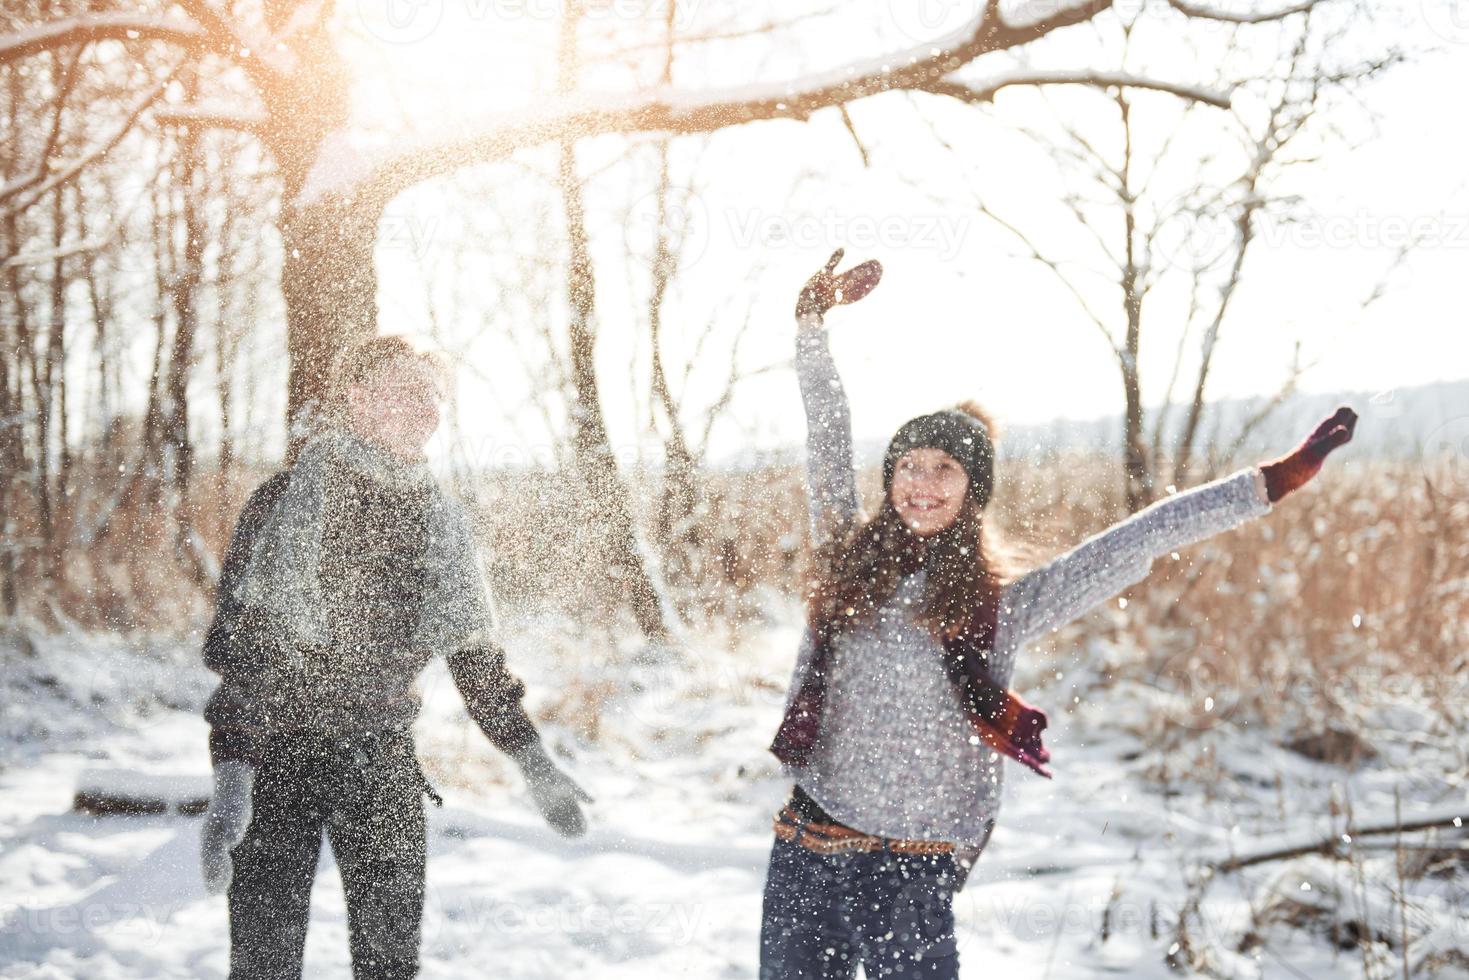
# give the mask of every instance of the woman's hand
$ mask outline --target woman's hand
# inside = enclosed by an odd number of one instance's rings
[[[231,852],[243,839],[252,817],[252,795],[255,771],[244,761],[224,760],[215,765],[213,791],[203,819],[200,836],[201,871],[208,894],[218,895],[228,891],[233,870]]]
[[[1350,441],[1357,419],[1356,413],[1348,406],[1342,405],[1329,417],[1318,425],[1300,446],[1288,454],[1260,465],[1265,478],[1268,498],[1273,503],[1310,480],[1319,470],[1326,456],[1333,450]]]
[[[797,320],[813,318],[819,320],[832,306],[852,303],[864,297],[876,286],[882,275],[882,268],[878,260],[868,260],[841,274],[834,273],[844,254],[844,249],[838,248],[831,256],[824,268],[813,275],[801,290],[796,308]]]
[[[585,819],[579,804],[592,802],[592,798],[550,759],[539,741],[534,741],[514,757],[524,776],[534,801],[549,825],[564,837],[578,837],[585,833]]]

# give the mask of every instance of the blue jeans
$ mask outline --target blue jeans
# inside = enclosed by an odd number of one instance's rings
[[[832,980],[854,978],[859,962],[869,978],[887,977],[957,978],[958,962],[952,903],[956,879],[954,856],[856,852],[826,856],[777,837],[772,849],[764,896],[761,935],[760,980]]]

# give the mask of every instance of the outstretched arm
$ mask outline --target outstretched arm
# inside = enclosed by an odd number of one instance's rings
[[[1012,583],[1003,591],[1000,604],[1001,630],[1008,629],[1015,644],[1064,624],[1145,577],[1157,556],[1225,530],[1270,511],[1261,469],[1253,466],[1155,503],[1092,537]]]
[[[1011,642],[996,645],[1010,651],[1010,658],[1026,639],[1060,626],[1147,576],[1156,557],[1267,513],[1286,494],[1298,488],[1318,472],[1327,454],[1350,440],[1357,419],[1354,411],[1343,405],[1323,422],[1292,452],[1257,466],[1252,466],[1154,504],[1094,536],[1008,586],[1001,595],[1000,632],[1008,632]],[[1014,661],[996,664],[993,672],[1000,683],[1008,683]]]

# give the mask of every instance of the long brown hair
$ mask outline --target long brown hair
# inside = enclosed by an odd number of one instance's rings
[[[921,567],[928,568],[924,604],[917,617],[942,642],[964,634],[985,647],[992,641],[1001,589],[1021,574],[1023,552],[986,523],[973,494],[967,491],[958,515],[948,527],[924,539],[912,533],[899,516],[889,493],[874,517],[837,531],[832,541],[817,554],[808,613],[811,626],[822,631],[840,631],[870,619],[893,595],[902,576]],[[994,439],[998,437],[998,427],[987,411],[971,400],[954,407],[983,421]]]

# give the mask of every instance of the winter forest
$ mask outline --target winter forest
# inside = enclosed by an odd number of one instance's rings
[[[1132,977],[1469,978],[1469,347],[1462,326],[1469,209],[1459,95],[1469,84],[1469,9],[1459,0],[914,0],[738,4],[652,0],[5,0],[0,38],[0,977]]]

